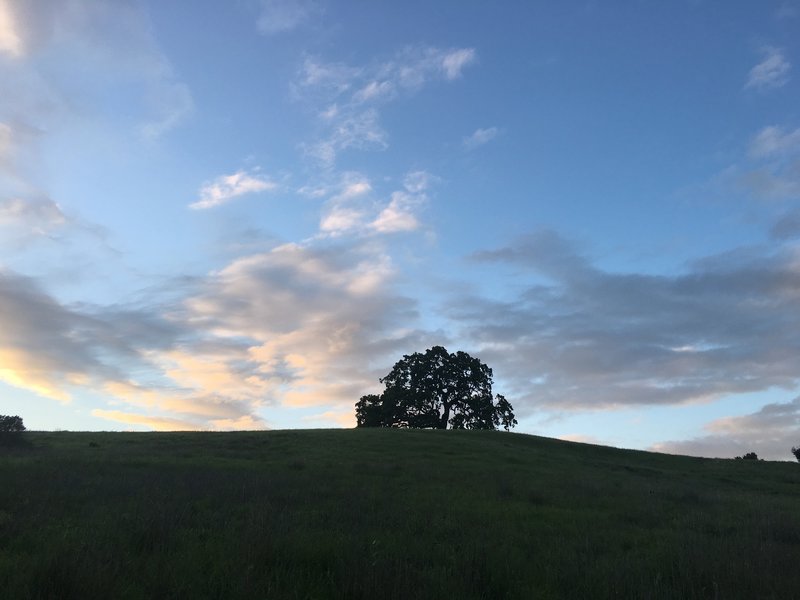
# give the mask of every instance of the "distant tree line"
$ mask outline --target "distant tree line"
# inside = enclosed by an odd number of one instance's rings
[[[749,452],[741,456],[736,456],[735,459],[738,460],[759,460],[757,454],[754,452]]]
[[[762,459],[758,459],[757,453],[753,452],[749,452],[741,456],[736,456],[735,459],[738,460],[764,460]],[[796,447],[792,447],[791,452],[800,463],[800,446]]]

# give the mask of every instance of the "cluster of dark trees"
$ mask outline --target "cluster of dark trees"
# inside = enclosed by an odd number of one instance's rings
[[[738,460],[759,460],[757,454],[754,452],[750,452],[748,453],[747,453],[742,456],[736,456],[735,459]]]
[[[749,452],[741,456],[736,456],[735,459],[738,460],[764,460],[759,458],[755,452]],[[800,462],[800,447],[792,447],[791,451],[795,458]]]
[[[492,370],[478,359],[462,351],[450,354],[443,346],[435,346],[422,353],[405,354],[394,366],[390,373],[379,380],[385,387],[383,393],[362,396],[355,406],[358,427],[397,427],[443,429],[509,429],[517,424],[511,404],[500,394],[492,395]]]
[[[0,415],[0,433],[16,433],[25,431],[25,427],[22,418],[18,416],[14,416]]]

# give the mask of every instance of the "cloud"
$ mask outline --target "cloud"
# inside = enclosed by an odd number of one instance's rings
[[[97,3],[90,0],[19,2],[0,0],[0,52],[15,59],[0,65],[0,75],[14,90],[9,99],[0,100],[20,122],[43,124],[41,114],[55,111],[85,114],[107,98],[110,90],[123,87],[132,101],[126,104],[134,120],[139,122],[138,131],[149,140],[158,137],[186,120],[193,110],[191,91],[178,77],[156,41],[149,17],[138,3],[123,0],[111,3]],[[38,56],[47,52],[52,56],[65,56],[65,60],[37,61]],[[0,108],[0,119],[5,118]]]
[[[430,79],[442,77],[447,81],[453,81],[461,77],[465,68],[477,61],[477,54],[474,48],[458,48],[444,49],[425,46],[410,46],[401,51],[394,61],[382,65],[382,70],[391,73],[393,79],[397,81],[400,86],[411,89],[417,89]]]
[[[739,194],[743,192],[754,199],[767,202],[797,200],[800,196],[800,129],[792,130],[774,124],[761,129],[750,141],[746,157],[722,171],[716,178],[713,185],[726,195]]]
[[[380,233],[392,233],[413,231],[419,229],[421,225],[416,215],[418,208],[427,201],[426,191],[435,178],[425,171],[415,171],[407,174],[404,180],[404,189],[392,192],[389,204],[382,209],[370,226],[374,230]]]
[[[320,99],[327,100],[334,99],[350,90],[363,73],[363,69],[352,67],[342,63],[329,62],[325,63],[313,57],[305,57],[295,82],[291,86],[293,94],[300,100],[309,96],[315,100]]]
[[[777,220],[770,229],[770,234],[773,239],[782,240],[787,240],[800,238],[800,208],[786,213]]]
[[[58,204],[48,198],[40,198],[32,200],[25,200],[21,198],[9,198],[0,201],[0,228],[7,227],[14,230],[14,233],[25,237],[30,236],[48,236],[53,231],[67,225],[69,221]]]
[[[800,255],[797,247],[790,246],[772,252],[758,248],[743,248],[689,264],[684,273],[675,276],[607,272],[596,267],[557,233],[543,229],[502,248],[474,254],[472,261],[514,269],[516,290],[505,299],[491,299],[475,293],[454,295],[445,312],[464,340],[480,349],[482,357],[495,368],[496,376],[510,386],[509,396],[519,398],[520,415],[535,407],[570,410],[711,401],[722,396],[777,388],[791,390],[800,384],[800,376],[793,362],[800,333],[797,303],[800,298]]]
[[[196,328],[231,339],[248,338],[248,362],[254,374],[276,385],[273,398],[289,406],[351,406],[360,395],[373,388],[377,380],[376,367],[380,372],[400,348],[408,348],[425,336],[410,328],[416,318],[415,302],[394,292],[394,270],[390,258],[371,244],[281,245],[268,252],[238,259],[210,278],[203,293],[186,301],[186,321]]]
[[[407,231],[413,231],[419,228],[420,224],[414,213],[414,208],[418,202],[416,198],[406,193],[397,191],[393,193],[389,205],[385,207],[371,224],[372,228],[381,233],[391,233]]]
[[[499,133],[498,128],[494,127],[484,129],[479,128],[469,136],[465,137],[462,142],[463,147],[468,150],[472,150],[487,143],[496,137]]]
[[[371,197],[373,190],[371,185],[363,175],[351,172],[344,175],[336,193],[327,201],[320,223],[321,234],[337,237],[345,234],[360,235],[388,234],[414,231],[422,227],[417,215],[419,210],[427,201],[427,189],[435,178],[426,171],[419,170],[408,173],[404,178],[402,189],[396,190],[390,194],[388,203],[382,204]]]
[[[353,148],[365,150],[372,149],[382,150],[387,148],[386,134],[379,124],[378,112],[374,108],[341,120],[337,125],[329,141],[338,150]]]
[[[395,91],[395,85],[390,81],[371,81],[354,94],[353,99],[354,103],[361,103],[383,99],[387,99],[394,95]]]
[[[25,158],[30,158],[31,150],[43,132],[22,122],[17,119],[13,119],[6,122],[0,122],[0,174],[8,175],[13,179],[24,181],[20,167]],[[10,107],[6,112],[15,112]]]
[[[762,61],[750,70],[747,81],[745,85],[745,89],[753,88],[759,91],[766,91],[779,88],[785,85],[789,80],[789,73],[791,69],[791,64],[784,56],[781,50],[770,46],[764,46],[761,51],[764,57]]]
[[[800,159],[786,163],[775,163],[747,171],[739,176],[737,181],[738,187],[748,192],[757,199],[769,201],[775,200],[782,201],[800,199]]]
[[[0,168],[5,168],[6,165],[10,163],[10,159],[12,154],[12,141],[13,141],[11,128],[8,124],[0,123]]]
[[[365,151],[381,151],[388,148],[387,134],[380,125],[378,112],[374,108],[337,120],[327,138],[306,147],[306,154],[316,159],[325,167],[333,167],[338,153],[343,150],[354,149]]]
[[[750,156],[757,159],[768,158],[785,155],[800,153],[800,127],[792,131],[784,131],[781,127],[775,126],[769,126],[762,129],[755,137],[752,141],[750,147]]]
[[[150,429],[158,431],[193,431],[205,429],[201,424],[174,418],[128,413],[121,411],[115,411],[96,409],[91,411],[92,416],[103,419],[125,424],[145,426]]]
[[[180,386],[141,385],[131,381],[110,381],[102,388],[117,404],[121,402],[138,409],[170,415],[178,415],[195,423],[196,427],[213,428],[219,423],[247,422],[254,428],[265,428],[267,423],[253,412],[268,404],[269,395],[268,384],[249,372],[242,371],[242,361],[246,361],[246,348],[231,348],[229,353],[205,353],[199,344],[192,356],[183,351],[172,350],[168,359],[160,357],[152,362],[165,370],[164,375]],[[177,365],[189,367],[189,373],[178,372],[174,369]],[[196,369],[200,366],[207,367],[210,372],[202,373]],[[182,358],[178,363],[174,362],[176,355]],[[233,387],[223,388],[225,381]]]
[[[142,125],[141,130],[143,136],[148,139],[153,140],[158,138],[187,120],[194,113],[194,102],[189,87],[184,83],[172,81],[164,81],[152,87],[146,98],[151,108],[154,118]]]
[[[242,169],[232,174],[220,176],[214,180],[203,184],[199,191],[199,199],[188,206],[193,209],[208,209],[224,204],[239,196],[266,191],[277,190],[278,184],[255,172],[250,174]]]
[[[314,57],[306,57],[292,86],[292,93],[295,98],[309,103],[328,130],[328,134],[316,142],[305,145],[307,155],[318,160],[325,167],[332,168],[340,151],[350,149],[380,151],[388,148],[388,137],[380,124],[379,106],[402,97],[415,93],[428,81],[436,80],[453,81],[461,77],[465,68],[476,61],[476,51],[471,48],[442,49],[425,46],[411,46],[405,48],[386,61],[355,67],[340,63],[326,63]]]
[[[353,410],[348,410],[344,411],[326,411],[322,413],[304,417],[303,420],[313,422],[320,422],[325,424],[334,423],[343,428],[352,428],[356,426],[356,418]]]
[[[11,4],[11,0],[0,0],[0,54],[5,54],[13,58],[20,57],[23,53],[23,48],[22,41],[17,31]]]
[[[783,2],[777,10],[775,14],[776,18],[781,19],[792,19],[800,16],[800,8],[795,4],[791,2]]]
[[[156,303],[140,308],[123,308],[115,306],[64,305],[40,287],[35,280],[6,270],[0,272],[0,380],[51,399],[69,403],[78,390],[102,390],[109,404],[145,409],[153,427],[160,428],[159,419],[166,418],[170,427],[180,424],[193,429],[264,428],[266,424],[256,411],[275,401],[280,383],[261,374],[261,364],[252,359],[250,345],[239,340],[232,340],[223,333],[205,330],[179,304],[170,306]]]
[[[795,460],[789,450],[794,446],[800,445],[800,396],[789,402],[767,404],[756,412],[748,415],[727,417],[715,420],[706,425],[707,435],[688,440],[663,442],[655,445],[652,450],[669,453],[713,457],[731,458],[750,452],[756,452],[760,458],[772,460]]]
[[[318,197],[332,194],[326,203],[320,221],[320,230],[323,234],[336,237],[348,233],[358,232],[363,229],[371,211],[369,197],[373,190],[370,182],[363,174],[356,172],[346,172],[340,175],[340,181],[335,185],[321,188],[311,195]]]
[[[444,72],[446,79],[451,80],[461,77],[464,68],[475,61],[476,56],[475,49],[461,49],[449,52],[442,57],[441,62],[441,66]]]
[[[121,378],[123,371],[120,364],[139,365],[137,351],[130,345],[158,330],[160,335],[173,329],[135,312],[94,313],[64,306],[46,292],[32,279],[7,270],[0,270],[0,379],[10,384],[30,390],[42,396],[66,402],[71,398],[71,388]]]
[[[327,234],[338,235],[359,230],[362,228],[367,214],[363,211],[351,206],[346,206],[339,204],[334,204],[328,208],[327,212],[322,217],[320,223],[320,231]]]
[[[264,35],[272,35],[292,31],[322,11],[319,3],[311,0],[261,0],[261,11],[257,21],[257,30]]]

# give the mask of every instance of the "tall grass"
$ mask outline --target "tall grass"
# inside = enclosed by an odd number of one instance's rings
[[[0,449],[0,597],[7,598],[597,598],[800,598],[800,468],[797,464],[695,459],[613,449],[497,432],[341,430],[228,433],[25,433],[25,444]]]

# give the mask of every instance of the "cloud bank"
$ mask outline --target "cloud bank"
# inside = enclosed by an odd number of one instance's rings
[[[800,445],[800,396],[789,402],[768,404],[752,414],[718,419],[713,421],[706,426],[708,435],[688,440],[663,442],[654,446],[653,451],[711,457],[730,458],[743,455],[748,452],[756,451],[760,458],[771,460],[795,460],[789,450]]]
[[[535,406],[559,410],[591,409],[710,401],[725,395],[774,389],[795,390],[800,382],[795,358],[800,350],[800,314],[796,309],[800,294],[800,250],[795,245],[772,251],[761,248],[744,248],[691,263],[683,274],[669,276],[608,272],[594,266],[566,240],[553,231],[541,230],[500,249],[476,253],[471,261],[514,269],[516,285],[523,287],[507,300],[492,300],[472,294],[451,298],[447,311],[455,327],[480,350],[501,378],[509,382],[524,412]]]

